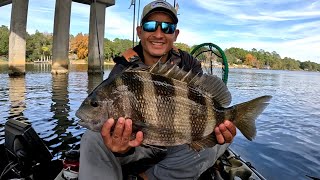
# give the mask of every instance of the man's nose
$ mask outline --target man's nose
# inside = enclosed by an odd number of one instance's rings
[[[155,34],[156,37],[162,37],[163,35],[163,33],[160,26],[157,26],[157,28],[154,34]]]

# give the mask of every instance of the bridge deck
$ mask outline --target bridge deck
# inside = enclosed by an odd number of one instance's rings
[[[100,3],[105,4],[108,6],[113,5],[115,4],[115,0],[95,0]],[[92,0],[71,0],[74,2],[85,4],[91,4]],[[6,4],[11,4],[12,2],[12,0],[0,0],[0,7],[3,6],[8,5]]]

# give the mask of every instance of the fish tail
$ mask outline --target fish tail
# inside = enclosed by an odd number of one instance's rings
[[[256,119],[262,112],[267,106],[269,104],[269,100],[273,97],[271,96],[263,96],[259,97],[244,103],[238,104],[230,108],[231,112],[231,119],[235,125],[247,139],[251,141],[256,135],[256,130],[255,121]]]

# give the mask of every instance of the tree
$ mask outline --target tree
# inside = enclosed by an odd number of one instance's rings
[[[223,51],[225,52],[226,57],[229,64],[237,64],[240,62],[237,62],[237,58],[227,50]]]
[[[111,41],[108,39],[104,39],[104,56],[107,61],[111,61],[113,56],[113,52],[112,41]]]
[[[123,39],[115,38],[113,41],[112,45],[113,49],[113,57],[118,56],[120,56],[122,52],[123,52],[128,49],[132,47],[132,41],[127,39]]]
[[[74,38],[71,38],[70,47],[70,52],[76,53],[79,59],[84,59],[88,57],[88,40],[89,38],[87,34],[83,35],[82,33],[78,33]]]
[[[33,61],[42,57],[40,56],[47,56],[52,55],[52,34],[48,34],[48,33],[45,34],[40,32],[36,30],[35,34],[30,35],[28,34],[27,33],[26,44],[26,56],[28,61]]]
[[[254,67],[257,67],[257,60],[256,59],[252,54],[248,53],[249,54],[246,54],[244,63],[247,65]]]
[[[174,47],[175,46],[179,49],[183,50],[187,52],[190,52],[191,49],[187,44],[183,43],[174,43]]]
[[[9,36],[10,32],[7,26],[2,25],[0,28],[0,56],[8,56],[9,46]]]

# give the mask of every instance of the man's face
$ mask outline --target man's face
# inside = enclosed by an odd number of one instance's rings
[[[162,56],[172,49],[174,43],[179,33],[179,30],[177,30],[172,34],[166,34],[162,31],[160,26],[158,26],[156,31],[154,32],[148,32],[144,31],[142,27],[138,25],[137,29],[137,33],[141,41],[145,58],[149,58],[149,57],[153,58],[156,57],[158,58]],[[165,13],[159,12],[155,12],[147,17],[146,21],[151,21],[166,22],[173,23],[173,21],[169,15]]]

